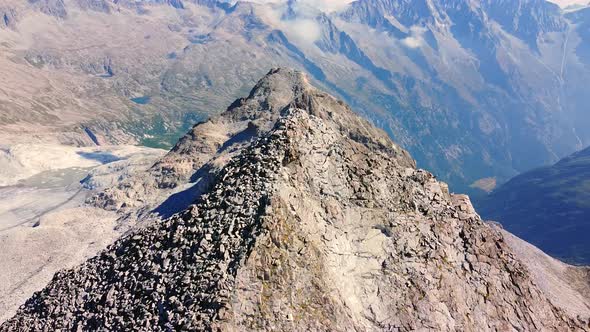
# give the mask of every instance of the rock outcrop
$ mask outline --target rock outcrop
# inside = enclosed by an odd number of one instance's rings
[[[411,157],[379,130],[353,113],[345,104],[309,85],[301,73],[277,68],[260,81],[247,98],[236,101],[222,116],[196,126],[160,164],[160,182],[193,173],[195,183],[206,174],[207,180],[195,194],[193,205],[168,219],[131,232],[96,257],[72,270],[58,272],[51,283],[25,303],[14,317],[0,326],[0,331],[109,330],[173,331],[177,330],[358,331],[406,331],[415,330],[460,331],[589,330],[590,309],[572,313],[538,286],[534,276],[508,244],[501,230],[482,221],[465,195],[454,195],[430,173],[417,169]],[[199,134],[215,127],[232,129],[220,133],[220,143],[207,146]]]

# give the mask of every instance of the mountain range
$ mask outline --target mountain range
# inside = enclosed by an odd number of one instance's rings
[[[149,169],[130,174],[124,183],[114,184],[118,189],[127,188],[124,195],[110,195],[109,203],[127,215],[155,203],[177,211],[169,218],[138,224],[114,243],[80,265],[57,272],[49,284],[31,296],[15,315],[0,325],[0,331],[56,330],[229,331],[388,331],[524,330],[590,331],[589,268],[569,266],[550,257],[492,223],[485,223],[476,213],[467,196],[449,193],[448,186],[426,171],[417,168],[411,156],[382,131],[354,113],[345,103],[312,86],[304,74],[289,69],[273,69],[256,84],[248,95],[233,102],[225,112],[195,126]],[[185,206],[170,206],[179,198],[160,194],[187,181],[192,186],[182,191],[191,198]]]
[[[6,78],[0,86],[0,138],[5,146],[23,140],[79,145],[136,143],[168,148],[194,123],[221,112],[226,104],[248,91],[249,87],[272,66],[288,66],[307,71],[314,83],[348,102],[356,112],[368,118],[413,154],[419,165],[432,171],[455,190],[481,194],[519,173],[555,161],[590,144],[590,119],[585,112],[590,70],[590,9],[563,12],[557,5],[543,0],[362,0],[336,6],[320,6],[308,1],[227,3],[212,0],[122,1],[98,0],[3,0],[0,4],[0,63]]]

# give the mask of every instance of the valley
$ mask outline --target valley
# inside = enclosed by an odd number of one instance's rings
[[[57,270],[80,263],[105,247],[122,234],[126,227],[118,227],[120,215],[112,211],[108,211],[85,204],[86,200],[100,190],[113,185],[135,171],[149,167],[165,151],[131,146],[123,146],[107,148],[81,148],[41,145],[28,145],[12,149],[10,155],[0,153],[0,181],[3,185],[0,189],[0,261],[3,267],[0,277],[0,321],[9,318],[20,304],[39,288],[46,284]],[[16,169],[22,172],[11,172]],[[26,161],[26,166],[20,163]]]
[[[419,1],[411,6],[405,1],[362,0],[336,7],[314,8],[304,2],[267,4],[244,2],[233,4],[206,0],[135,2],[99,0],[92,3],[84,0],[40,1],[27,5],[5,0],[0,10],[8,19],[0,30],[0,63],[8,79],[0,91],[1,142],[51,142],[81,146],[100,144],[145,144],[156,147],[170,147],[190,126],[220,112],[273,66],[286,66],[307,71],[316,85],[346,100],[354,110],[385,130],[413,154],[421,166],[432,171],[458,191],[484,195],[475,183],[488,177],[501,184],[520,172],[558,160],[590,143],[589,123],[584,116],[590,58],[586,57],[588,9],[566,12],[543,0],[493,1],[453,0]]]

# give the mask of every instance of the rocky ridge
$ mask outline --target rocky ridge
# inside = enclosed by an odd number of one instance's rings
[[[549,163],[590,144],[590,123],[586,115],[587,83],[590,76],[589,10],[566,13],[544,0],[479,1],[469,0],[358,0],[334,12],[311,9],[300,1],[261,2],[200,0],[5,0],[0,1],[0,66],[5,77],[0,96],[0,141],[4,144],[47,142],[81,146],[100,144],[136,144],[169,148],[193,123],[213,115],[243,93],[271,67],[286,66],[308,71],[317,86],[344,99],[357,111],[373,119],[412,154],[419,164],[435,173],[457,190],[483,194],[477,181],[494,178],[499,184],[519,173]],[[310,26],[315,33],[303,36],[299,32]]]
[[[236,101],[221,117],[196,126],[162,162],[180,167],[166,167],[168,179],[174,174],[198,174],[204,167],[209,170],[209,180],[194,197],[194,204],[168,219],[131,232],[96,257],[74,269],[57,273],[52,282],[23,305],[15,316],[0,327],[0,331],[29,330],[279,330],[351,331],[468,330],[590,330],[588,297],[574,303],[553,300],[520,259],[499,229],[480,220],[466,196],[449,194],[446,184],[437,181],[430,173],[416,168],[414,161],[382,132],[352,113],[342,102],[312,87],[301,73],[277,68],[260,81],[247,98]],[[190,151],[209,151],[198,134],[214,126],[240,128],[223,143],[204,164],[198,165],[207,153],[194,155]],[[245,130],[250,135],[235,136]]]

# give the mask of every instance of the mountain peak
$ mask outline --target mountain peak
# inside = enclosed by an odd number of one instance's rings
[[[92,330],[304,330],[357,331],[434,329],[444,331],[461,329],[474,330],[483,327],[501,330],[588,329],[587,317],[574,317],[567,308],[555,307],[513,252],[498,229],[481,221],[466,196],[449,194],[447,186],[428,172],[416,169],[410,157],[381,131],[351,112],[343,102],[311,86],[300,72],[284,69],[273,69],[257,84],[248,97],[234,102],[223,115],[198,125],[167,155],[168,165],[185,165],[192,159],[194,183],[208,175],[191,205],[168,219],[136,229],[81,266],[58,273],[45,289],[35,294],[0,331],[45,329]],[[169,166],[152,169],[172,174]],[[202,137],[216,135],[218,144]]]

